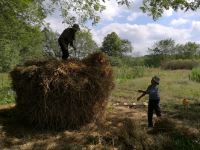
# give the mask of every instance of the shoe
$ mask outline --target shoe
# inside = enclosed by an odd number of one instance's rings
[[[152,132],[154,128],[152,127],[148,127],[147,132],[147,133],[151,133]]]

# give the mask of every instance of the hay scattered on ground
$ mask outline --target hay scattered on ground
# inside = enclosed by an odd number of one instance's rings
[[[175,127],[175,122],[172,120],[168,118],[162,117],[164,118],[157,119],[155,122],[154,126],[154,130],[158,131],[167,132],[171,132],[175,129],[176,125]]]
[[[109,95],[114,86],[112,70],[109,64],[107,57],[102,53],[98,52],[90,55],[86,58],[82,60],[72,59],[65,61],[52,60],[36,61],[31,61],[27,62],[22,66],[17,66],[11,73],[13,88],[16,92],[16,107],[20,118],[31,124],[33,124],[41,128],[61,129],[66,128],[75,129],[73,128],[78,128],[88,123],[101,116],[105,109]]]

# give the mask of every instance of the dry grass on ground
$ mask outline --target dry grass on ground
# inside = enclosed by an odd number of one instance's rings
[[[149,150],[160,149],[160,150],[169,148],[172,149],[176,146],[172,138],[175,135],[183,137],[188,137],[193,144],[196,149],[199,145],[195,143],[197,139],[198,131],[191,128],[187,128],[176,122],[176,126],[169,126],[169,131],[167,130],[168,126],[164,126],[165,130],[156,129],[149,131],[146,127],[146,108],[129,109],[129,108],[120,106],[120,107],[113,106],[109,105],[106,118],[100,122],[92,123],[84,127],[79,130],[68,130],[57,132],[53,132],[51,131],[34,129],[31,127],[26,126],[17,121],[15,117],[15,110],[13,105],[1,106],[0,111],[0,149],[3,150],[44,150],[83,150],[81,149],[90,150],[99,150],[103,149],[110,150],[131,150],[136,149],[140,150],[145,149]],[[168,119],[167,122],[174,123],[169,120]],[[163,126],[162,122],[161,124],[162,128]]]

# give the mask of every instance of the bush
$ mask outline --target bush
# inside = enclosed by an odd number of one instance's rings
[[[196,60],[191,60],[187,59],[187,60],[180,59],[178,60],[173,60],[167,61],[163,63],[162,63],[161,67],[164,69],[169,69],[173,70],[180,69],[190,69],[188,70],[195,68],[193,67],[197,67],[200,63],[200,61]]]
[[[192,70],[192,71],[190,75],[189,76],[190,80],[198,82],[200,82],[200,68],[195,68],[193,69]]]
[[[124,66],[122,67],[118,67],[114,68],[115,78],[118,79],[133,79],[137,77],[142,77],[144,74],[145,67],[141,66],[127,67],[129,66]]]
[[[159,67],[160,66],[162,61],[163,61],[163,57],[159,55],[147,55],[145,56],[144,57],[144,62],[145,66],[152,67]]]
[[[10,79],[7,73],[0,73],[0,104],[2,104],[13,103],[15,99],[15,94],[13,90],[12,92],[11,86]]]
[[[116,66],[120,67],[123,66],[123,63],[121,58],[117,57],[109,57],[109,59],[111,66]]]

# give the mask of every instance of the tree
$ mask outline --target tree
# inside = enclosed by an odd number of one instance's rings
[[[64,22],[69,23],[69,24],[74,22],[74,21],[78,22],[76,21],[84,22],[88,20],[92,20],[93,23],[98,23],[100,19],[99,15],[98,17],[99,12],[102,12],[105,8],[105,6],[100,2],[102,1],[104,2],[109,0],[58,0],[50,0],[51,4],[49,5],[52,6],[58,5],[55,7],[60,7],[60,9],[64,18]],[[165,10],[169,10],[171,8],[176,11],[180,9],[186,11],[190,10],[194,11],[198,9],[200,6],[200,1],[198,0],[191,0],[193,1],[185,0],[143,0],[143,3],[140,8],[143,12],[148,14],[152,16],[154,20],[159,19],[157,18],[161,17]],[[125,5],[129,7],[129,6],[134,5],[134,4],[133,0],[116,0],[116,2],[120,5]],[[74,13],[69,13],[71,12],[75,12],[75,16]]]
[[[169,55],[167,56],[174,55],[175,53],[175,41],[172,39],[164,39],[166,40],[161,40],[155,43],[154,42],[153,48],[148,48],[149,53],[153,55],[160,55],[165,56]]]
[[[129,52],[132,52],[133,48],[131,42],[129,40],[123,39],[120,41],[122,42],[121,49],[122,54],[124,55]]]
[[[96,43],[92,38],[92,34],[88,31],[84,30],[86,31],[77,32],[76,36],[75,45],[77,49],[76,51],[75,51],[71,49],[70,51],[72,54],[72,55],[77,57],[80,58],[86,57],[87,55],[98,50],[98,47]]]
[[[200,45],[195,43],[196,42],[188,42],[185,44],[177,44],[176,47],[176,58],[189,59],[195,58],[199,58],[200,54]]]
[[[173,57],[174,57],[175,51],[175,41],[172,39],[164,39],[166,40],[161,40],[157,42],[155,42],[152,48],[148,48],[149,55],[148,56],[145,61],[148,65],[159,66],[162,62],[163,61],[164,61]]]
[[[43,35],[43,48],[44,54],[48,57],[60,57],[60,48],[58,44],[58,40],[59,34],[56,32],[52,31],[52,29],[48,26],[49,27],[45,27],[42,31]]]
[[[61,11],[63,18],[63,22],[67,24],[80,23],[83,25],[86,21],[91,20],[93,24],[98,23],[100,20],[99,13],[103,11],[106,7],[102,5],[101,1],[105,2],[107,0],[0,0],[0,35],[0,48],[1,54],[0,58],[1,66],[5,62],[11,67],[3,67],[6,68],[10,68],[15,64],[20,63],[26,59],[36,57],[41,57],[42,55],[41,47],[43,46],[43,42],[41,42],[43,35],[44,34],[40,32],[42,27],[46,26],[44,18],[49,14],[53,13],[57,11]],[[164,11],[170,8],[177,10],[181,9],[186,11],[191,10],[197,10],[200,5],[200,0],[187,1],[189,0],[174,0],[170,1],[164,0],[144,0],[141,8],[143,12],[153,16],[153,19],[156,19],[162,15]],[[131,0],[115,0],[120,5],[124,5],[128,6],[132,5]],[[6,60],[9,52],[17,60],[9,61]],[[122,49],[119,54],[126,53],[126,51],[130,45],[130,43],[124,42],[129,46],[124,48],[125,52],[124,53]],[[120,51],[116,51],[116,55]],[[122,41],[117,44],[123,43]]]
[[[110,56],[123,56],[125,53],[133,51],[132,50],[131,42],[127,40],[121,39],[120,38],[115,32],[111,32],[113,33],[107,35],[104,39],[104,40],[102,44],[101,50]]]
[[[10,70],[10,68],[11,68],[18,63],[19,63],[20,60],[19,51],[14,48],[16,46],[15,43],[12,43],[8,40],[4,40],[0,41],[1,48],[0,51],[0,72],[4,72]]]
[[[148,14],[153,17],[154,20],[159,19],[157,18],[161,17],[165,10],[169,10],[171,8],[175,11],[182,10],[186,11],[185,12],[189,10],[195,11],[196,10],[200,7],[200,1],[198,0],[191,0],[193,1],[185,0],[143,0],[143,5],[140,7],[143,12]]]
[[[0,14],[1,12],[0,19],[0,53],[1,51],[0,59],[1,71],[7,71],[13,67],[13,66],[26,60],[27,59],[29,59],[42,56],[42,34],[40,29],[44,18],[45,18],[45,14],[42,10],[42,8],[36,1],[32,0],[13,0],[9,1],[5,0],[1,0],[0,5]]]

